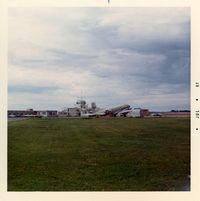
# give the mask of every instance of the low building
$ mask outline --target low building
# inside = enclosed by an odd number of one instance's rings
[[[37,111],[35,111],[32,109],[28,109],[26,110],[8,110],[8,117],[20,117],[33,116],[37,115]]]
[[[38,111],[37,114],[38,116],[47,117],[57,117],[58,115],[58,111],[56,110],[44,110],[42,111]]]
[[[141,117],[149,116],[150,114],[148,109],[141,109],[140,112]]]
[[[71,117],[76,117],[80,116],[80,112],[79,108],[75,107],[76,108],[67,108],[68,116]]]
[[[59,111],[58,114],[59,117],[68,117],[68,111],[66,110],[61,110],[63,111]]]

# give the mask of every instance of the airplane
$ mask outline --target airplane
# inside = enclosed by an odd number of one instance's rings
[[[124,110],[123,110],[116,115],[118,117],[127,117],[127,115],[131,116],[129,115],[132,111],[132,109],[127,109],[129,110],[126,109]]]
[[[112,108],[107,110],[107,113],[114,115],[112,116],[117,116],[119,113],[124,114],[125,114],[131,111],[131,109],[130,105],[126,104],[124,105]]]
[[[126,116],[127,113],[131,112],[131,108],[130,105],[124,105],[120,106],[108,109],[99,109],[96,111],[92,113],[81,113],[81,117],[87,118],[92,117],[107,116],[113,116],[115,117],[119,114],[125,116]]]

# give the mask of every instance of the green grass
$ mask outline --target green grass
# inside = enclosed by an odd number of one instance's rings
[[[148,118],[144,119],[130,118],[124,118],[120,119],[116,118],[104,119],[98,119],[34,119],[19,121],[9,122],[8,127],[8,190],[11,191],[181,191],[189,186],[190,164],[190,118]]]

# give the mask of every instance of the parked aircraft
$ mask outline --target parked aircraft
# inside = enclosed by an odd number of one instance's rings
[[[81,117],[91,117],[106,116],[106,115],[113,116],[118,116],[116,115],[120,114],[120,116],[126,116],[127,113],[131,112],[131,108],[130,105],[121,105],[123,106],[113,107],[115,108],[103,109],[99,109],[96,111],[92,113],[81,113]]]
[[[130,113],[131,109],[130,105],[126,105],[128,104],[124,105],[112,108],[107,110],[108,115],[109,114],[113,114],[111,115],[116,116],[120,113],[122,115],[126,115],[129,111]]]

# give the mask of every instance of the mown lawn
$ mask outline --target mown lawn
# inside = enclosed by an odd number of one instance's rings
[[[131,118],[119,118],[100,119],[34,119],[10,122],[8,125],[8,190],[11,191],[176,191],[189,190],[190,181],[188,175],[190,175],[190,118],[147,118],[143,119]]]

